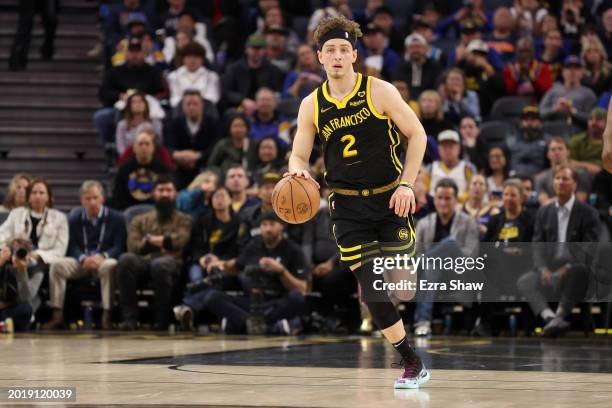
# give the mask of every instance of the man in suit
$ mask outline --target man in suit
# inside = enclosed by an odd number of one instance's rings
[[[122,214],[105,206],[104,201],[104,190],[100,181],[88,180],[82,184],[80,191],[81,208],[69,216],[69,227],[70,237],[67,256],[51,264],[49,273],[50,303],[53,309],[53,318],[42,327],[46,329],[56,329],[64,326],[63,312],[67,280],[80,278],[89,275],[97,276],[100,280],[101,294],[103,309],[102,322],[102,329],[111,329],[111,321],[110,317],[112,293],[111,287],[112,275],[115,269],[119,255],[124,252],[127,236],[125,222]]]
[[[475,257],[479,249],[479,229],[474,219],[462,212],[455,211],[458,200],[458,187],[452,179],[446,178],[439,181],[436,185],[434,192],[434,204],[437,211],[429,215],[419,221],[416,228],[417,243],[416,244],[416,255],[424,253],[426,258],[438,257],[442,258],[451,257]],[[428,336],[431,332],[430,323],[433,311],[434,291],[429,291],[422,293],[415,310],[415,336]],[[425,268],[419,271],[419,280],[425,280],[429,282],[439,282],[442,278],[442,271]]]
[[[539,209],[536,215],[533,243],[559,243],[555,245],[534,244],[534,269],[519,278],[517,285],[522,294],[527,298],[534,314],[540,316],[546,324],[542,334],[546,337],[556,337],[568,330],[571,324],[565,320],[575,303],[583,299],[588,287],[589,272],[586,257],[579,256],[586,251],[570,251],[570,243],[594,242],[598,241],[599,221],[597,212],[589,205],[576,200],[577,177],[574,169],[566,165],[561,165],[554,170],[554,187],[556,198],[554,202]],[[555,313],[549,306],[547,300],[559,298],[559,304]]]

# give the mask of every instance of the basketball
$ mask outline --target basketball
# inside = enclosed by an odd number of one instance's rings
[[[299,224],[307,222],[315,216],[319,208],[320,202],[320,196],[318,187],[313,180],[300,178],[293,176],[283,178],[277,183],[272,194],[272,204],[275,212],[283,221],[293,224]]]

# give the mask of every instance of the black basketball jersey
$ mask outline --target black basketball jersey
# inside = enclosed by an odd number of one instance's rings
[[[325,170],[325,180],[330,187],[358,189],[379,187],[390,183],[401,175],[402,167],[397,151],[400,141],[399,133],[391,119],[377,112],[373,106],[371,98],[371,77],[358,73],[356,83],[352,92],[341,101],[330,96],[327,80],[314,91],[315,123],[324,153]]]

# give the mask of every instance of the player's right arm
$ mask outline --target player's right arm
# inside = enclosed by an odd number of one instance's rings
[[[288,172],[283,175],[285,176],[293,175],[307,179],[312,179],[309,170],[309,159],[312,152],[314,141],[317,133],[314,116],[314,101],[313,103],[314,94],[312,93],[301,102],[298,114],[297,125],[297,130],[294,139],[291,153],[288,164]]]

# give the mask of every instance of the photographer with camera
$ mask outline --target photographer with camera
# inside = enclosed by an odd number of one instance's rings
[[[6,248],[16,239],[23,243],[22,250],[15,251],[11,261],[12,266],[19,271],[27,270],[31,296],[30,300],[34,314],[40,303],[37,294],[45,272],[49,270],[49,265],[65,256],[68,244],[69,236],[67,218],[63,212],[53,209],[53,196],[49,184],[43,179],[34,179],[26,190],[26,206],[13,209],[6,220],[0,227],[0,248]],[[27,249],[27,253],[23,253],[23,249]]]
[[[112,274],[116,266],[119,255],[124,252],[127,237],[125,222],[122,214],[105,206],[104,188],[100,182],[92,180],[87,180],[81,185],[80,194],[81,208],[71,214],[69,218],[69,225],[70,237],[67,256],[51,264],[49,277],[50,287],[50,304],[53,309],[52,319],[44,325],[42,329],[54,329],[61,328],[64,324],[63,312],[66,289],[66,281],[70,279],[76,279],[89,275],[97,276],[100,280],[103,310],[102,321],[102,329],[110,329],[111,290]]]
[[[192,296],[185,299],[185,304],[194,312],[207,310],[212,312],[222,320],[222,330],[226,333],[244,333],[247,329],[247,321],[250,333],[274,332],[290,334],[291,330],[288,320],[299,316],[305,312],[305,303],[304,294],[307,288],[308,270],[304,255],[297,244],[283,237],[284,224],[272,210],[263,214],[260,219],[261,235],[254,238],[244,249],[237,258],[229,260],[218,260],[208,263],[206,271],[214,276],[220,271],[227,275],[234,275],[241,271],[239,275],[245,296],[233,296],[214,288],[201,292],[200,296]],[[257,329],[252,323],[257,319]]]
[[[9,318],[13,320],[14,326],[17,331],[23,330],[27,330],[32,314],[32,308],[29,301],[31,297],[27,273],[27,268],[15,268],[12,264],[19,264],[19,259],[24,259],[27,255],[26,242],[18,240],[14,240],[11,244],[0,251],[0,323]]]

